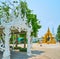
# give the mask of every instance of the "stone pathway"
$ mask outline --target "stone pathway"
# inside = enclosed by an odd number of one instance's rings
[[[11,55],[11,59],[28,59],[30,57],[28,56],[27,56],[26,52],[19,52],[15,51],[14,53],[12,50]]]
[[[40,55],[44,53],[44,51],[40,51],[34,50],[36,51],[32,51],[32,56],[29,57],[26,52],[21,52],[15,51],[11,51],[11,59],[42,59],[40,58],[45,59],[50,59],[46,56],[42,55]],[[0,59],[2,59],[2,54],[4,53],[0,52]]]
[[[34,44],[32,48],[32,56],[29,57],[26,52],[13,51],[11,51],[11,59],[60,59],[60,46],[59,44],[56,48],[55,44],[54,47],[50,47],[50,44],[49,47],[47,44],[46,46],[48,47],[45,47],[45,45],[42,45],[41,48],[39,44]],[[0,52],[0,59],[2,59],[2,54],[4,53]]]
[[[3,54],[0,50],[0,59],[2,59],[2,54]]]
[[[29,57],[26,52],[19,52],[17,51],[13,52],[12,50],[11,55],[11,59],[30,59],[35,58],[36,59],[37,54],[38,55],[40,55],[45,52],[42,51],[34,50],[32,52],[32,56]]]

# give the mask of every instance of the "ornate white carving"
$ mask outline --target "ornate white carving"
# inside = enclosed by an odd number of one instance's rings
[[[15,17],[15,15],[13,13],[11,14],[9,19],[10,21],[6,23],[6,16],[4,12],[3,17],[1,20],[1,26],[3,26],[5,28],[3,32],[4,32],[5,36],[4,38],[5,42],[5,50],[3,54],[3,59],[10,59],[10,55],[9,44],[10,35],[11,31],[10,30],[13,25],[16,29],[18,29],[19,32],[23,30],[26,31],[27,31],[27,37],[28,41],[27,48],[27,55],[29,55],[30,57],[31,53],[31,47],[30,42],[31,38],[30,35],[32,30],[31,25],[30,23],[30,27],[25,23],[27,23],[26,20],[26,15],[22,20],[20,10],[19,8],[19,12],[18,10],[19,13],[18,17]],[[23,19],[24,19],[24,20],[23,21]]]

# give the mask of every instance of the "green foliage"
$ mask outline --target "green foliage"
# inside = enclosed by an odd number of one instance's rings
[[[3,6],[3,11],[7,13],[5,14],[9,16],[9,9],[10,9],[9,5],[5,4],[7,3],[1,3],[3,4],[2,8]]]
[[[25,15],[25,14],[27,7],[27,3],[23,1],[20,1],[20,5],[22,16],[23,18]]]
[[[21,47],[14,47],[14,49],[21,49]]]
[[[20,7],[21,11],[21,14],[22,20],[26,15],[27,19],[27,24],[29,25],[31,22],[33,33],[34,36],[37,36],[38,29],[42,28],[41,27],[41,24],[40,26],[39,22],[37,18],[37,15],[32,13],[32,10],[28,8],[27,2],[23,1],[20,1],[18,6],[15,6],[16,9],[14,10],[14,14],[17,18],[19,14],[19,12],[18,11]],[[0,6],[0,19],[2,17],[3,13],[4,12],[6,16],[8,22],[10,14],[10,8],[12,12],[12,9],[11,8],[6,2],[2,2],[2,4],[4,5]],[[18,1],[13,1],[13,3],[18,3]],[[2,9],[2,13],[1,11]],[[13,7],[13,9],[14,9],[14,8]]]
[[[60,39],[60,24],[57,29],[57,35],[56,35],[59,41]]]
[[[24,43],[24,39],[25,40],[27,44],[27,39],[24,38],[26,34],[19,34],[19,39],[21,37],[23,38],[19,41],[18,39],[18,44],[23,43]],[[13,44],[13,40],[16,41],[16,35],[11,34],[10,43],[11,44]]]
[[[27,48],[20,48],[19,50],[22,52],[27,52]]]
[[[3,14],[2,7],[3,6],[0,6],[0,17],[1,19]]]
[[[59,24],[57,31],[57,33],[60,33],[60,26]]]
[[[14,14],[17,18],[19,14],[15,9]]]
[[[24,1],[25,2],[21,1],[20,3],[21,7],[20,6],[23,17],[25,16],[25,12],[26,14],[28,26],[30,22],[32,26],[33,34],[35,36],[37,36],[38,29],[42,28],[41,27],[41,26],[38,21],[36,14],[34,14],[33,15],[32,10],[29,9],[26,2]]]
[[[24,38],[26,34],[25,32],[24,34],[20,34],[20,37],[24,37],[23,38],[20,42],[20,43],[24,43],[25,40],[27,44],[27,40],[28,39]]]
[[[21,52],[27,52],[27,48],[18,47],[14,47],[14,49],[17,49]]]
[[[4,12],[5,14],[8,22],[10,14],[9,12],[10,8],[9,5],[6,4],[8,3],[2,2],[3,5],[0,7],[0,10],[2,10],[2,12],[0,12],[0,17],[4,16],[3,15]]]

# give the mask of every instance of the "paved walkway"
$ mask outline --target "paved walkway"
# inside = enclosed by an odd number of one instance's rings
[[[0,59],[2,59],[2,54],[4,53],[0,52]]]
[[[17,51],[13,52],[12,50],[11,55],[11,59],[28,59],[30,57],[28,56],[27,56],[26,52],[22,53],[24,52],[15,52]]]
[[[32,56],[29,57],[26,52],[17,52],[17,51],[11,51],[11,59],[39,59],[43,57],[43,59],[45,59],[46,58],[47,59],[47,57],[46,56],[45,57],[41,56],[44,53],[44,51],[38,51],[38,50],[34,50],[34,51],[32,51]],[[0,59],[2,59],[2,55],[4,53],[0,52]],[[40,56],[40,57],[39,57]]]
[[[34,58],[35,59],[37,55],[42,55],[40,54],[44,53],[44,51],[34,50],[32,50],[32,56],[28,56],[26,52],[13,51],[11,51],[11,57],[10,55],[11,59],[30,59]],[[3,54],[0,50],[0,59],[2,59],[2,56]],[[23,46],[23,44],[20,45]]]
[[[26,52],[11,51],[11,59],[60,59],[60,44],[58,45],[45,45],[45,44],[40,47],[40,44],[33,44],[32,51],[32,56],[29,57],[29,55],[28,57]],[[2,59],[2,54],[4,53],[0,52],[0,59]]]

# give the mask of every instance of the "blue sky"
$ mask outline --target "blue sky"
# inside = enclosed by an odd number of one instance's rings
[[[41,25],[43,27],[39,30],[38,35],[40,37],[43,36],[46,32],[48,28],[49,27],[52,33],[52,30],[54,28],[54,33],[58,32],[56,31],[59,24],[60,24],[60,0],[26,0],[28,4],[28,6],[31,10],[33,10],[33,13],[35,13],[37,15],[37,17],[39,20]],[[0,0],[1,2],[2,0]],[[5,0],[4,1],[5,1]],[[7,0],[6,0],[7,1]]]
[[[40,23],[42,26],[43,27],[39,30],[38,35],[39,37],[43,36],[46,32],[48,28],[49,27],[52,33],[54,27],[54,33],[58,32],[56,31],[58,26],[60,23],[60,0],[26,0],[28,4],[29,8],[33,10],[33,13],[37,14],[38,20],[39,18]]]

